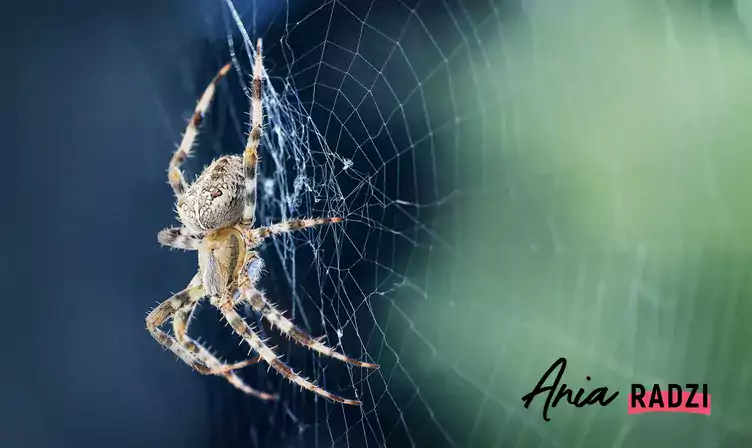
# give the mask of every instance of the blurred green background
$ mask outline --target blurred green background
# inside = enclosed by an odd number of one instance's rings
[[[750,4],[674,1],[548,1],[527,2],[514,20],[505,19],[492,46],[483,49],[488,62],[461,67],[457,101],[468,106],[478,100],[475,81],[497,100],[484,104],[482,113],[469,118],[481,132],[463,134],[457,159],[459,176],[476,182],[476,188],[463,189],[458,207],[437,218],[434,231],[447,245],[433,244],[427,254],[428,270],[425,302],[403,304],[421,338],[399,362],[417,368],[429,360],[422,393],[439,422],[447,428],[468,428],[460,446],[752,446],[752,351],[748,345],[752,337],[752,238],[749,225],[752,214],[752,45],[744,25]],[[559,406],[550,411],[551,423],[544,423],[540,414],[545,397],[538,397],[528,411],[520,401],[557,357],[569,359],[564,381],[574,387],[584,386],[586,374],[594,378],[590,384],[620,391],[620,396],[609,408]],[[627,416],[626,397],[631,383],[708,383],[713,400],[712,415],[654,414]],[[445,151],[456,151],[455,142],[445,142]]]

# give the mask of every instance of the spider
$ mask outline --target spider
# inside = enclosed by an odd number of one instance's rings
[[[255,219],[257,152],[261,140],[263,113],[261,86],[263,75],[261,42],[259,38],[254,61],[251,106],[251,129],[242,158],[237,155],[223,156],[213,161],[191,185],[187,183],[179,167],[188,156],[204,116],[210,104],[218,82],[229,72],[230,64],[225,65],[206,88],[198,103],[181,142],[169,164],[168,181],[175,194],[178,219],[183,226],[165,229],[158,233],[158,241],[163,245],[198,252],[198,271],[186,288],[158,305],[146,318],[147,329],[156,340],[201,374],[222,376],[239,390],[264,400],[275,400],[277,396],[248,387],[234,371],[262,360],[290,381],[310,391],[336,402],[358,406],[360,402],[335,395],[294,372],[241,317],[234,308],[244,301],[282,333],[299,344],[326,356],[360,367],[378,369],[377,364],[358,361],[336,351],[299,328],[271,303],[256,286],[263,264],[256,249],[268,237],[324,224],[341,222],[342,218],[302,219],[283,222],[264,227],[253,228]],[[219,310],[235,332],[242,337],[259,356],[252,359],[231,364],[223,363],[208,350],[187,335],[189,321],[199,301],[208,295],[211,304]],[[173,335],[159,329],[168,319],[172,319]]]

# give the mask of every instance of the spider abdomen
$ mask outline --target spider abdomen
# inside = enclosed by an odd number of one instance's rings
[[[242,157],[237,156],[223,156],[212,162],[186,190],[177,203],[177,209],[180,221],[189,229],[197,233],[220,229],[234,225],[242,218],[244,205],[244,178]]]

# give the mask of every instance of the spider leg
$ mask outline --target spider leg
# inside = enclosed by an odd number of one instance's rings
[[[159,328],[163,324],[174,315],[177,310],[185,305],[199,301],[204,295],[203,288],[199,285],[193,284],[198,277],[197,275],[189,286],[182,291],[175,294],[160,304],[153,310],[149,314],[146,319],[146,325],[148,330],[154,338],[163,346],[167,348],[194,369],[202,373],[207,374],[211,373],[211,369],[204,363],[196,358],[173,337]]]
[[[344,398],[329,392],[297,374],[288,366],[282,362],[274,351],[262,341],[249,325],[244,321],[234,308],[231,298],[213,298],[212,301],[219,309],[232,327],[260,356],[267,364],[290,381],[312,392],[339,403],[357,406],[361,404],[361,402]]]
[[[220,69],[218,73],[206,88],[198,102],[193,115],[187,126],[181,142],[178,148],[170,160],[168,172],[168,181],[174,192],[177,197],[181,197],[187,186],[187,183],[179,167],[189,155],[192,146],[198,133],[198,129],[211,103],[217,84],[227,73],[232,65],[228,63]]]
[[[175,227],[162,230],[158,234],[158,242],[163,245],[186,250],[198,250],[200,246],[202,238],[200,235],[190,233],[185,227]]]
[[[280,311],[267,301],[263,293],[252,287],[249,289],[241,292],[241,297],[244,297],[254,310],[262,314],[272,325],[277,327],[283,334],[293,339],[299,344],[328,357],[334,358],[352,365],[374,369],[378,369],[379,365],[356,360],[338,352],[312,337],[306,332],[298,327]]]
[[[261,91],[263,74],[262,56],[261,52],[262,48],[262,41],[258,38],[256,53],[254,63],[251,105],[251,128],[243,156],[245,187],[244,207],[241,225],[246,227],[252,226],[255,220],[255,212],[256,200],[258,149],[262,136],[263,114],[262,95]]]
[[[319,225],[340,222],[344,219],[337,217],[331,218],[305,219],[287,221],[271,225],[271,226],[257,228],[251,230],[252,239],[258,241],[262,240],[271,236],[286,233],[292,232]]]
[[[369,363],[356,360],[338,352],[322,343],[320,338],[314,338],[297,326],[285,316],[283,312],[276,309],[255,286],[263,266],[263,262],[258,256],[257,252],[253,251],[249,245],[246,252],[244,265],[239,274],[238,284],[240,289],[237,299],[233,300],[233,306],[245,300],[256,312],[260,313],[269,323],[278,328],[281,332],[301,345],[322,354],[356,366],[374,369],[380,368],[377,364]],[[267,229],[273,232],[281,228],[280,232],[290,231],[328,222],[338,222],[341,218],[332,218],[328,219],[318,219],[291,221],[264,228],[247,231],[251,234],[257,230]]]
[[[188,336],[187,332],[191,317],[199,301],[186,303],[174,313],[173,322],[173,330],[178,343],[186,350],[208,367],[210,374],[218,375],[223,377],[235,387],[250,395],[252,395],[263,400],[276,400],[277,396],[256,390],[247,385],[234,371],[243,367],[257,363],[261,357],[256,357],[250,360],[243,361],[232,364],[225,364],[203,346]]]
[[[231,384],[247,393],[266,400],[276,399],[276,396],[257,391],[247,386],[232,370],[240,368],[258,362],[258,358],[229,365],[225,365],[207,350],[184,335],[188,325],[185,321],[191,315],[194,308],[205,294],[200,281],[200,277],[196,274],[187,288],[166,300],[156,307],[146,318],[147,329],[159,343],[170,350],[187,364],[200,373],[207,375],[220,375],[226,378]],[[180,341],[158,328],[171,318],[173,319],[173,326],[177,329],[176,336]]]

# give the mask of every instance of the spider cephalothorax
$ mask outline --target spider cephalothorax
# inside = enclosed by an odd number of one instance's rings
[[[253,227],[255,215],[257,150],[261,140],[262,118],[261,82],[263,74],[261,58],[261,43],[259,39],[254,62],[251,118],[252,127],[243,156],[223,156],[212,162],[192,184],[187,183],[179,167],[187,157],[197,133],[197,128],[209,106],[218,81],[229,71],[229,64],[223,67],[201,97],[181,143],[170,163],[168,178],[177,199],[176,207],[182,226],[163,230],[158,235],[159,242],[168,246],[198,251],[199,269],[187,288],[158,305],[146,318],[147,327],[154,338],[199,372],[223,376],[237,388],[263,399],[276,399],[275,395],[258,391],[248,386],[235,374],[235,370],[261,360],[299,386],[335,401],[358,406],[360,401],[347,399],[331,393],[293,372],[241,317],[234,308],[244,301],[281,332],[296,342],[310,349],[353,365],[378,369],[378,365],[355,360],[334,350],[299,328],[270,303],[256,285],[263,263],[255,249],[267,237],[323,224],[340,222],[341,218],[306,219],[289,221],[258,228]],[[210,303],[219,309],[229,324],[258,354],[257,358],[232,364],[225,364],[187,335],[188,321],[199,301],[208,295]],[[172,320],[174,336],[160,328],[168,319]]]

